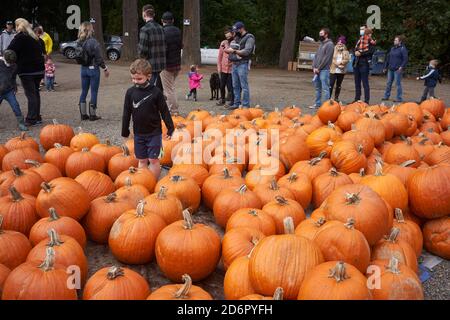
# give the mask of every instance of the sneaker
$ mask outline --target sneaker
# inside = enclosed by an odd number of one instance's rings
[[[239,108],[240,107],[232,105],[230,106],[226,106],[225,109],[230,110],[235,110]]]
[[[190,98],[189,94],[188,96],[187,94],[185,98],[187,99],[185,100],[187,100],[191,99]]]
[[[310,109],[318,109],[321,107],[314,105],[312,105],[307,107]]]
[[[38,123],[36,122],[30,122],[26,121],[25,124],[26,127],[34,127],[38,126]]]
[[[389,101],[391,99],[387,98],[384,98],[380,101]]]
[[[225,106],[225,100],[221,100],[215,105],[218,106]]]

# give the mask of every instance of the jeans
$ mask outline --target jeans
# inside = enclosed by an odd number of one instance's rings
[[[14,90],[9,91],[1,95],[0,96],[0,105],[4,99],[5,100],[8,102],[12,109],[16,117],[22,117],[22,113],[20,107],[20,106],[16,98],[16,96]]]
[[[153,72],[150,80],[150,84],[157,87],[162,91],[160,92],[164,92],[164,87],[163,89],[162,81],[160,75],[161,72]]]
[[[220,84],[221,100],[225,101],[226,99],[225,89],[227,88],[228,93],[231,94],[232,99],[230,100],[233,101],[234,101],[233,87],[232,74],[220,72]]]
[[[370,101],[370,95],[369,74],[369,65],[367,64],[362,64],[354,67],[355,90],[355,101],[357,101],[361,100],[361,82],[362,82],[364,89],[364,94],[365,98],[364,100],[368,105]]]
[[[316,99],[315,106],[317,107],[321,107],[323,102],[330,99],[330,71],[328,70],[321,70],[317,78],[314,82],[314,83],[316,90]]]
[[[41,110],[41,101],[39,88],[41,80],[42,80],[44,75],[32,75],[20,76],[23,88],[28,101],[28,112],[25,120],[29,123],[34,124],[39,121],[41,121],[40,108]]]
[[[233,64],[232,69],[232,78],[234,94],[234,106],[238,108],[241,104],[245,108],[250,108],[250,91],[248,81],[249,67],[248,63],[243,63],[238,65]],[[241,96],[242,98],[242,104],[241,101]]]
[[[188,95],[188,97],[189,97],[193,96],[194,100],[197,100],[197,89],[195,88],[193,89],[191,89]]]
[[[335,100],[339,100],[340,92],[341,92],[341,88],[345,75],[346,74],[340,73],[333,73],[335,74],[330,74],[330,99],[332,96],[333,90],[336,83]]]
[[[169,110],[172,114],[174,113],[178,113],[179,109],[176,92],[176,79],[179,73],[179,71],[171,71],[163,70],[160,75],[162,82],[164,90],[164,93],[167,98],[167,102]]]
[[[427,98],[429,94],[429,97],[435,97],[434,90],[436,88],[432,87],[425,87],[422,98],[421,97],[421,102],[425,101]]]
[[[46,88],[48,90],[54,90],[54,77],[47,77],[45,78]]]
[[[389,99],[391,92],[393,83],[395,82],[397,89],[397,101],[402,101],[402,92],[403,94],[401,81],[402,79],[402,71],[388,70],[387,76],[388,80],[387,79],[387,84],[384,96],[385,99]]]
[[[80,103],[86,103],[86,99],[90,88],[91,92],[91,98],[90,103],[97,106],[97,100],[100,83],[100,68],[96,66],[93,70],[88,67],[82,66],[81,69],[81,78],[82,92],[80,98]]]

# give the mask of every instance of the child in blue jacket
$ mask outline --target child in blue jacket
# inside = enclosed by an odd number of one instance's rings
[[[425,89],[422,97],[420,101],[421,102],[425,101],[426,100],[428,96],[434,98],[435,94],[434,90],[440,78],[439,75],[439,71],[435,68],[437,68],[438,62],[437,60],[431,60],[426,70],[426,74],[424,76],[418,77],[417,76],[417,80],[425,80],[424,84],[426,88]]]

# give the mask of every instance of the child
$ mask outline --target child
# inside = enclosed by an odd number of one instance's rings
[[[427,74],[421,77],[418,77],[417,80],[425,80],[424,84],[426,88],[425,89],[422,97],[420,102],[422,102],[426,100],[428,96],[429,94],[429,96],[434,98],[435,96],[434,90],[439,80],[439,73],[437,69],[436,68],[438,64],[438,60],[431,60],[426,70]]]
[[[16,63],[17,57],[15,52],[11,50],[5,50],[3,56],[4,57],[0,57],[0,105],[4,99],[9,103],[16,117],[18,124],[19,129],[22,131],[28,131],[28,129],[25,125],[25,121],[15,94],[17,91],[16,76],[17,68]]]
[[[190,100],[189,99],[193,94],[194,100],[195,101],[197,101],[197,89],[201,88],[201,80],[203,80],[203,75],[199,74],[197,65],[192,65],[190,69],[189,76],[189,84],[190,90],[189,94],[186,95],[186,100]]]
[[[45,65],[45,79],[47,92],[54,91],[55,91],[54,86],[55,71],[56,69],[54,64],[51,58],[48,58]]]
[[[171,137],[175,128],[163,93],[156,87],[150,84],[150,80],[152,73],[152,68],[149,62],[143,59],[138,59],[131,65],[130,70],[132,81],[134,84],[127,92],[125,98],[123,117],[122,136],[127,139],[130,134],[129,126],[131,118],[133,119],[133,124],[135,151],[136,158],[139,160],[139,168],[144,168],[148,167],[158,180],[161,172],[160,162],[159,159],[162,153],[162,129],[161,120],[163,120],[168,130],[166,136]]]

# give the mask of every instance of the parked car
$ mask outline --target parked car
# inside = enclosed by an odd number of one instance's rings
[[[108,59],[112,61],[116,61],[120,59],[123,43],[120,36],[105,36],[104,39],[106,52]],[[69,59],[75,59],[75,48],[77,44],[75,40],[70,42],[64,42],[60,44],[60,52],[65,55]]]

